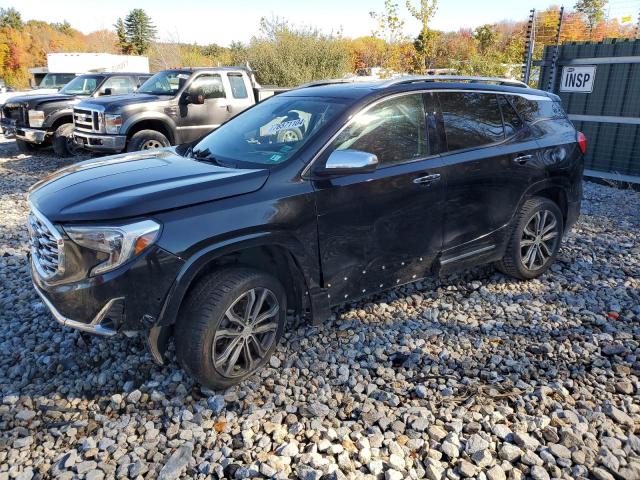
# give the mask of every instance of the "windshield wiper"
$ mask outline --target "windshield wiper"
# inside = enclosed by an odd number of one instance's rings
[[[220,166],[225,166],[214,157],[211,153],[210,149],[206,148],[203,150],[193,150],[193,146],[188,150],[187,155],[198,160],[206,161],[215,165]]]

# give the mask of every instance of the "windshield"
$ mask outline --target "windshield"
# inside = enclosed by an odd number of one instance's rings
[[[175,95],[189,78],[192,73],[188,71],[163,71],[154,75],[145,82],[138,90],[138,92],[143,93],[159,95]]]
[[[69,95],[91,95],[104,80],[104,76],[92,75],[83,75],[74,79],[61,89],[59,93]]]
[[[44,76],[39,85],[38,88],[58,88],[62,87],[75,78],[75,74],[55,73],[49,73]]]
[[[289,159],[321,129],[346,108],[345,100],[317,97],[276,96],[268,99],[234,118],[201,140],[193,149],[193,156],[197,158],[209,158],[225,162],[243,162],[255,164],[273,165],[282,163]]]

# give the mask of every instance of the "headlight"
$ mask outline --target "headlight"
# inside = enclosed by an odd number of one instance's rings
[[[33,110],[29,110],[28,113],[29,122],[29,126],[34,127],[41,127],[43,124],[45,119],[45,115],[43,111]]]
[[[104,119],[105,117],[105,132],[108,134],[118,134],[122,125],[122,116],[120,115],[109,114],[105,114]]]
[[[107,254],[108,258],[90,270],[90,277],[113,270],[132,258],[138,255],[157,240],[161,225],[151,220],[145,220],[140,222],[119,226],[98,227],[90,226],[67,226],[63,228],[75,243],[89,249]]]

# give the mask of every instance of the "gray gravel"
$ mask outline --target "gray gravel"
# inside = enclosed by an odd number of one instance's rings
[[[19,156],[12,142],[0,141],[0,480],[42,478],[237,478],[266,477],[312,479],[372,478],[485,479],[557,478],[640,479],[640,196],[635,192],[586,183],[582,219],[568,239],[553,270],[536,281],[516,282],[487,267],[458,275],[401,288],[334,312],[334,319],[323,328],[292,327],[270,365],[245,384],[222,392],[204,391],[192,383],[173,361],[164,368],[153,365],[140,339],[94,339],[86,346],[76,332],[56,325],[31,288],[26,262],[26,189],[39,178],[68,163],[49,155]]]

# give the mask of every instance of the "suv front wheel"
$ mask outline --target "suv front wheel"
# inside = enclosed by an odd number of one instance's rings
[[[202,385],[212,389],[223,389],[242,381],[251,375],[267,362],[274,351],[283,332],[286,321],[286,294],[280,282],[270,275],[249,268],[235,268],[213,273],[203,279],[188,296],[183,318],[178,320],[175,333],[176,351],[178,359],[184,369]]]
[[[548,269],[555,259],[561,244],[564,229],[563,216],[558,206],[551,200],[541,197],[534,197],[524,202],[515,219],[515,225],[504,256],[497,264],[499,270],[511,276],[524,280],[538,277]]]

